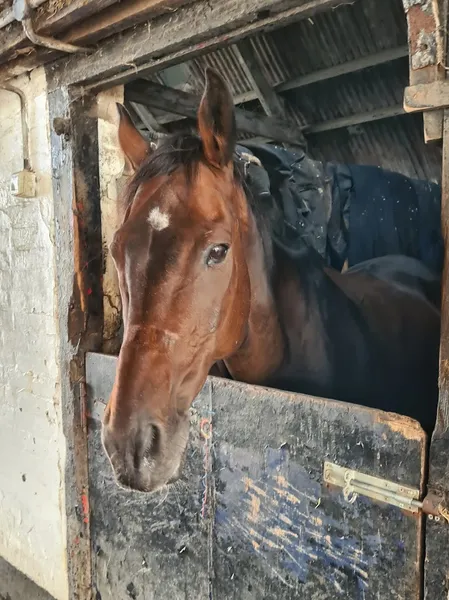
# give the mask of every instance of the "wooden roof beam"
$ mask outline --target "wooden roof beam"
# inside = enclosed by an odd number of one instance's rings
[[[190,118],[196,119],[200,98],[194,95],[145,80],[138,80],[125,88],[125,101],[134,102],[153,108],[164,110]],[[305,139],[300,128],[282,120],[264,115],[258,115],[251,112],[236,108],[235,111],[237,127],[239,131],[273,139],[281,143],[286,143],[294,145],[305,146]]]
[[[376,121],[395,117],[406,114],[402,105],[396,105],[385,108],[375,109],[369,112],[360,113],[323,122],[309,125],[303,128],[306,135],[320,134],[340,129],[353,127]],[[256,136],[241,141],[242,146],[247,141],[254,143],[266,143],[272,141],[277,141],[272,138],[264,136]]]
[[[310,134],[316,134],[343,128],[351,127],[375,121],[394,117],[405,114],[404,109],[402,105],[395,105],[390,107],[375,109],[369,112],[359,113],[352,115],[309,125],[304,128],[305,133]]]
[[[245,38],[233,47],[234,52],[239,64],[243,71],[262,107],[268,116],[274,116],[280,118],[285,118],[285,105],[284,101],[276,92],[270,84],[263,72],[252,44],[251,39]]]
[[[116,0],[71,0],[70,4],[59,10],[51,12],[44,4],[42,11],[33,18],[35,33],[52,36],[57,35],[59,40],[72,44],[89,46],[107,37],[121,32],[168,11],[172,11],[193,0],[127,0],[123,2]],[[30,55],[11,60],[15,55],[19,55],[30,46],[30,42],[25,35],[21,23],[12,23],[8,30],[1,30],[0,62],[12,61],[0,67],[0,80],[19,75],[32,69],[39,65],[51,62],[61,57],[61,53],[38,48]]]
[[[400,59],[408,56],[408,45],[398,47],[385,50],[349,61],[304,75],[299,76],[284,82],[275,85],[274,90],[278,93],[296,89],[356,72]],[[257,99],[256,93],[252,90],[236,96],[235,101],[237,105]]]
[[[60,33],[70,27],[74,29],[79,21],[86,19],[118,2],[118,0],[73,0],[66,6],[55,10],[50,2],[45,3],[38,12],[33,13],[33,28],[36,33],[40,35],[52,35]],[[0,61],[5,57],[10,55],[19,48],[30,46],[31,44],[24,32],[23,28],[20,22],[14,21],[7,30],[1,30],[1,35],[2,41],[0,49]],[[62,41],[69,43],[79,41],[79,38],[74,37],[69,34],[66,39],[62,37]]]
[[[73,84],[80,84],[96,90],[133,80],[139,75],[156,71],[173,64],[179,63],[198,55],[235,42],[245,37],[270,28],[283,26],[292,21],[310,17],[320,11],[328,10],[341,4],[341,0],[310,0],[298,6],[297,0],[247,0],[243,3],[235,0],[222,0],[213,3],[208,0],[198,0],[171,13],[151,20],[150,31],[148,23],[144,23],[121,35],[112,37],[104,42],[101,48],[87,56],[63,59],[53,66],[51,79],[49,83],[50,90]]]
[[[348,74],[403,58],[408,56],[408,45],[381,51],[371,55],[353,60],[328,68],[319,70],[315,72],[292,79],[274,86],[274,90],[278,98],[282,98],[279,92],[295,89]],[[241,104],[255,100],[259,97],[254,89],[244,93],[236,95],[234,99],[235,104]],[[174,122],[183,119],[184,117],[167,113],[157,117],[159,123],[164,124]]]
[[[139,103],[133,102],[129,103],[136,114],[146,128],[150,133],[154,132],[163,133],[165,132],[163,127],[159,123],[149,109],[145,106]]]

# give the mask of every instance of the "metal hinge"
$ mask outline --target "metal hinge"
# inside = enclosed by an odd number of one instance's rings
[[[413,513],[423,513],[436,520],[445,519],[449,524],[449,512],[443,503],[443,498],[435,494],[428,494],[423,501],[419,501],[420,491],[416,489],[340,466],[326,461],[324,467],[324,483],[337,486],[343,488],[343,495],[348,504],[353,504],[359,495],[392,505]]]

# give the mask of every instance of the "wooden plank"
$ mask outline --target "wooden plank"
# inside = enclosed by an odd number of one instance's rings
[[[113,382],[116,358],[90,354],[88,358],[90,487],[92,506],[92,536],[95,588],[101,598],[126,598],[132,593],[134,598],[186,600],[234,599],[333,600],[418,600],[420,591],[421,519],[395,507],[359,497],[352,505],[345,500],[341,488],[330,488],[322,482],[325,460],[422,490],[425,465],[426,436],[417,423],[402,417],[347,404],[217,379],[210,377],[193,405],[190,446],[184,476],[176,486],[152,496],[122,491],[115,484],[107,458],[101,446],[100,422]],[[203,436],[204,422],[213,424],[207,438]]]
[[[96,13],[115,4],[119,0],[73,0],[64,6],[60,6],[55,10],[53,4],[50,2],[42,6],[35,14],[33,26],[36,33],[44,35],[53,35],[61,32],[71,26],[73,27],[77,22],[90,17]],[[13,22],[6,31],[2,30],[1,34],[2,38],[2,43],[0,49],[0,63],[7,56],[22,46],[30,46],[30,42],[24,33],[22,25],[18,22]],[[78,41],[73,38],[73,42]]]
[[[121,2],[117,5],[97,15],[88,21],[73,28],[68,33],[66,41],[77,42],[85,44],[93,42],[135,26],[149,19],[165,13],[175,11],[180,7],[194,1],[192,0],[127,0],[127,2]]]
[[[0,82],[3,82],[19,76],[47,63],[62,55],[46,49],[33,49],[29,54],[27,50],[23,57],[8,61],[0,65]]]
[[[400,115],[405,113],[403,107],[399,105],[385,108],[376,109],[366,113],[360,113],[323,122],[309,125],[304,128],[305,135],[321,133],[337,129],[370,122],[383,119],[389,118]]]
[[[124,90],[122,85],[102,92],[97,95],[96,110],[98,124],[99,165],[101,216],[101,228],[103,248],[103,274],[102,278],[103,302],[103,352],[114,355],[118,354],[122,341],[122,310],[117,271],[109,249],[116,231],[121,221],[120,199],[124,191],[124,187],[130,178],[125,173],[125,159],[121,150],[117,134],[119,117],[116,105],[117,102],[124,104]]]
[[[130,0],[117,4],[118,0],[75,0],[65,8],[54,13],[42,12],[35,22],[35,29],[38,34],[53,35],[57,34],[62,41],[87,47],[112,34],[116,34],[130,27],[168,11],[173,11],[180,6],[189,3],[193,0]],[[61,57],[61,53],[44,49],[33,49],[30,56],[29,42],[23,32],[23,27],[18,23],[14,23],[2,36],[2,44],[0,50],[0,63],[16,55],[20,56],[23,52],[28,55],[0,68],[0,79],[19,75],[41,64],[45,64]]]
[[[130,103],[132,109],[134,110],[138,117],[142,122],[150,133],[155,132],[164,133],[163,127],[161,126],[153,115],[148,109],[148,108],[140,104],[133,102]]]
[[[157,83],[143,80],[139,80],[127,86],[125,93],[125,101],[136,102],[154,108],[196,119],[200,98],[188,93],[161,85]],[[276,141],[299,145],[304,145],[305,141],[300,129],[280,120],[264,115],[260,115],[237,108],[235,111],[237,127],[239,131],[270,138]]]
[[[346,74],[350,74],[356,72],[400,59],[408,56],[408,46],[400,46],[400,47],[385,50],[333,66],[325,69],[321,69],[306,75],[302,75],[284,82],[279,83],[274,86],[275,91],[278,93],[307,86],[319,82],[339,77]],[[236,104],[248,102],[257,99],[256,93],[252,90],[237,95],[235,99]]]
[[[159,17],[152,22],[150,36],[147,24],[141,25],[117,38],[106,41],[102,48],[88,57],[62,60],[55,66],[50,86],[54,88],[66,84],[89,83],[98,85],[113,85],[135,79],[137,72],[151,72],[172,64],[182,62],[194,56],[235,41],[254,33],[274,27],[280,27],[296,19],[306,18],[318,12],[329,9],[341,4],[341,0],[302,0],[299,5],[296,0],[248,0],[244,3],[234,0],[220,0],[220,2],[210,2],[206,0],[199,0],[182,8],[174,13]]]
[[[404,95],[404,110],[407,112],[420,112],[449,107],[449,81],[434,81],[434,82],[422,84],[417,84],[405,88]]]
[[[250,37],[240,41],[234,48],[237,59],[244,73],[267,115],[281,118],[285,117],[285,110],[284,101],[274,90],[266,78],[256,55]]]
[[[449,511],[449,111],[445,110],[444,127],[442,169],[442,225],[445,244],[445,259],[444,272],[442,280],[442,302],[441,306],[442,316],[441,332],[439,386],[440,392],[436,426],[431,440],[430,451],[428,492],[440,494],[445,498],[445,506]],[[442,519],[438,521],[427,519],[426,529],[425,600],[447,600],[449,575],[449,523]]]
[[[338,77],[397,60],[408,56],[408,46],[402,46],[385,50],[359,58],[305,75],[302,75],[285,82],[277,85],[275,89],[278,91],[287,91],[292,89],[296,89],[322,81]]]
[[[56,4],[56,10],[54,3],[50,2],[46,11],[41,9],[36,15],[34,26],[35,31],[46,35],[63,31],[68,28],[72,28],[76,23],[89,18],[107,9],[113,11],[116,9],[111,7],[121,0],[72,0],[64,6]]]
[[[66,441],[65,492],[67,523],[67,554],[70,598],[84,600],[90,597],[91,588],[89,506],[84,373],[84,351],[102,348],[102,256],[98,169],[98,134],[96,120],[88,115],[94,101],[86,96],[82,102],[74,99],[65,88],[49,93],[48,99],[51,128],[51,151],[55,225],[55,244],[57,248],[56,274],[60,348],[59,358],[63,429]]]
[[[168,124],[166,123],[171,123],[184,120],[187,117],[184,117],[180,115],[176,115],[172,113],[157,114],[157,122],[161,125]]]

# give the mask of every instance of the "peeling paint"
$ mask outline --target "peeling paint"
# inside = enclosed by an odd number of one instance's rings
[[[424,10],[430,10],[431,6],[432,0],[401,0],[403,1],[404,11],[407,12],[413,6],[421,6],[423,11]]]
[[[403,416],[390,413],[381,413],[379,412],[376,418],[376,422],[384,424],[392,431],[399,433],[406,439],[419,441],[425,439],[426,434],[419,423],[413,419],[406,416]]]
[[[426,66],[435,65],[437,61],[437,41],[435,32],[430,32],[420,31],[417,40],[417,46],[411,56],[411,65],[414,70],[426,67]]]

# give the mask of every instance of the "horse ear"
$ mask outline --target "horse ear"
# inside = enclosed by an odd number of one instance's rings
[[[134,125],[129,114],[123,105],[117,103],[117,107],[119,114],[119,120],[118,137],[121,149],[134,171],[138,169],[138,168],[151,151],[151,144],[146,140],[143,137]]]
[[[233,99],[228,86],[222,77],[214,70],[208,67],[206,71],[206,83],[204,92],[198,112],[198,127],[203,146],[204,153],[208,162],[217,167],[223,167],[231,162],[236,144],[236,126]]]

